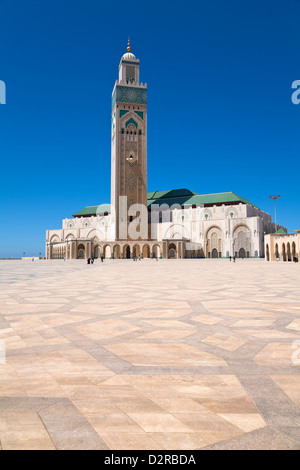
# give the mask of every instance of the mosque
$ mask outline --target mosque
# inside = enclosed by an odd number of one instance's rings
[[[147,192],[147,84],[140,83],[139,70],[139,61],[131,51],[130,41],[126,52],[122,57],[119,66],[119,78],[116,82],[112,93],[111,140],[111,204],[103,204],[86,207],[74,213],[73,217],[64,219],[60,230],[46,230],[46,259],[81,259],[105,257],[114,259],[139,257],[148,258],[216,258],[234,256],[243,258],[264,257],[264,236],[275,232],[277,228],[286,232],[286,228],[273,223],[270,215],[261,210],[248,200],[232,192],[209,194],[203,195],[185,188],[151,192]]]

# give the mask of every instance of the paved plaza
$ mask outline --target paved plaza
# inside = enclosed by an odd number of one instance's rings
[[[114,450],[257,449],[300,449],[300,264],[237,259],[236,263],[219,259],[148,260],[134,262],[130,260],[96,260],[93,266],[83,261],[0,261],[0,347],[0,444],[3,449],[110,449]]]

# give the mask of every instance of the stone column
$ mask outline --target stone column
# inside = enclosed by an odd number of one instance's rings
[[[86,252],[87,256],[86,257],[87,259],[91,257],[91,242],[86,242]]]
[[[167,248],[168,242],[163,242],[162,245],[162,254],[163,258],[167,258],[168,257],[167,254]]]
[[[178,242],[177,245],[177,257],[178,259],[182,258],[182,242]]]
[[[74,249],[76,244],[75,242],[70,242],[70,259],[74,259],[75,257],[74,253]]]

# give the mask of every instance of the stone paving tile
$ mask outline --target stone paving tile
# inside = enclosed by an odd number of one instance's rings
[[[18,397],[0,397],[0,413],[7,412],[14,412],[29,411],[38,412],[38,411],[53,405],[64,399],[62,398],[40,398]]]
[[[262,428],[267,427],[265,422],[259,413],[250,413],[248,414],[243,411],[242,413],[219,413],[218,415],[222,418],[231,423],[245,432],[250,432]]]
[[[200,314],[202,315],[193,316],[191,320],[210,325],[213,325],[223,320],[220,318],[213,316],[204,314]]]
[[[299,450],[299,445],[292,439],[276,429],[270,428],[265,428],[265,429],[254,431],[219,443],[203,448],[206,450],[259,450]]]
[[[38,414],[34,412],[24,411],[16,411],[12,412],[0,412],[0,430],[2,446],[4,450],[55,450],[55,447]]]
[[[295,319],[297,320],[294,320],[286,326],[286,328],[295,330],[300,331],[300,319]]]
[[[242,339],[237,337],[224,335],[217,333],[215,334],[207,337],[202,341],[213,346],[224,349],[228,351],[234,351],[241,347],[241,346],[245,344],[246,341]]]
[[[142,427],[126,413],[120,411],[115,413],[97,413],[85,414],[88,420],[100,436],[104,433],[144,433]]]
[[[271,378],[284,392],[299,408],[300,410],[300,376],[286,375],[271,375]]]
[[[185,424],[181,420],[176,418],[176,416],[169,413],[146,413],[144,412],[140,413],[136,413],[128,412],[128,415],[146,432],[184,432],[190,432],[193,430]]]
[[[106,348],[113,353],[134,365],[139,366],[145,365],[156,366],[163,364],[170,367],[175,366],[190,366],[190,367],[202,365],[202,366],[217,365],[226,366],[226,362],[222,358],[205,352],[198,349],[182,343],[171,343],[167,344],[159,343],[147,343],[147,349],[142,350],[140,343],[119,343],[108,346],[107,344]]]
[[[23,261],[0,261],[0,281],[5,287],[0,295],[0,343],[5,346],[6,360],[0,367],[0,448],[7,449],[83,449],[144,450],[225,449],[295,449],[300,447],[300,366],[296,350],[300,335],[300,267],[291,263],[277,263],[272,266],[262,260],[237,260],[234,264],[224,260],[144,260],[140,264],[124,260],[96,260],[92,267],[81,261],[42,261],[35,263]]]
[[[292,368],[295,369],[295,373],[297,373],[298,368],[293,364],[292,359],[294,351],[293,346],[294,341],[284,342],[279,342],[276,338],[276,341],[265,344],[259,353],[254,357],[254,361],[260,366],[280,366],[284,367],[288,369]]]
[[[280,426],[280,427],[285,426],[300,427],[300,409],[268,376],[260,376],[255,385],[252,377],[248,376],[246,377],[240,377],[241,382],[247,390],[250,397],[268,425],[273,427]],[[298,380],[300,377],[298,374]]]
[[[149,433],[152,439],[156,441],[160,445],[162,449],[167,450],[197,450],[201,449],[209,444],[209,442],[202,433],[192,432],[156,432],[154,433]]]
[[[100,434],[102,438],[106,443],[110,450],[134,450],[138,449],[141,450],[162,450],[165,448],[159,445],[158,439],[153,438],[150,433],[142,432],[138,433],[134,433],[128,432],[125,434],[121,432],[104,432]]]
[[[69,400],[65,400],[40,411],[39,414],[44,425],[57,449],[72,450],[76,450],[80,449],[87,450],[104,450],[108,447],[85,418]]]
[[[298,447],[298,451],[300,448],[300,439],[299,428],[297,427],[288,427],[284,426],[282,427],[278,427],[278,431],[282,432],[284,434],[294,440]]]

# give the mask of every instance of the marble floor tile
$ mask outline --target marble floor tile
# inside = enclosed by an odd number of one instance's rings
[[[162,260],[158,263],[146,259],[139,263],[123,260],[96,260],[92,267],[81,261],[0,261],[0,281],[3,288],[0,294],[0,449],[67,449],[156,450],[232,449],[300,449],[300,405],[300,346],[300,271],[293,263],[276,263],[271,265],[260,259],[251,259],[233,264],[225,260]]]

